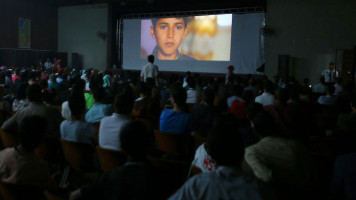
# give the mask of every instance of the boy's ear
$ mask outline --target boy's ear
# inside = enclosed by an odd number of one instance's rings
[[[153,25],[151,25],[150,30],[151,35],[153,39],[156,39],[155,32]]]

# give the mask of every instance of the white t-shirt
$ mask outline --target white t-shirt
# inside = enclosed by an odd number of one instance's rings
[[[73,121],[64,120],[61,124],[60,127],[61,138],[65,140],[74,142],[87,143],[91,144],[95,129],[94,128],[90,123],[88,123],[79,120]]]
[[[121,128],[124,127],[122,126],[131,120],[126,116],[115,113],[114,113],[110,116],[105,117],[101,120],[100,124],[99,135],[99,146],[106,149],[121,150],[120,147],[120,140],[119,140]]]
[[[199,146],[196,151],[194,160],[192,161],[192,165],[198,167],[203,171],[201,172],[207,172],[216,170],[216,163],[206,151],[204,145],[205,144],[203,144]]]
[[[264,106],[274,104],[275,100],[274,94],[273,96],[271,93],[265,92],[255,98],[255,102],[260,103]]]
[[[146,83],[146,78],[155,78],[158,74],[158,66],[153,64],[154,63],[149,63],[145,65],[144,65],[141,71],[141,72],[140,76],[144,78],[143,79]]]

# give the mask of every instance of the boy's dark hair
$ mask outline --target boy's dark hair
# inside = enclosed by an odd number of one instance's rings
[[[154,63],[154,57],[155,59],[154,55],[150,55],[147,57],[148,61],[148,62],[153,63]]]
[[[283,88],[278,88],[275,92],[275,96],[277,100],[284,104],[286,104],[289,99],[289,91],[287,89]]]
[[[273,91],[274,86],[272,81],[268,80],[264,81],[264,87],[263,85],[264,89],[265,90],[270,93],[274,92]]]
[[[239,166],[243,160],[244,154],[244,147],[242,139],[237,126],[238,122],[236,118],[232,115],[228,113],[222,113],[217,116],[214,120],[212,129],[209,133],[207,140],[206,146],[208,154],[215,160],[217,164],[221,165],[230,166]]]
[[[86,108],[86,104],[83,93],[79,92],[72,92],[69,97],[68,100],[68,104],[71,111],[71,115],[78,117],[82,115],[84,112]]]
[[[29,101],[32,102],[41,102],[42,100],[42,88],[37,84],[32,84],[28,86],[26,90],[26,95]]]
[[[156,24],[159,19],[163,19],[161,18],[155,18],[151,19],[154,30],[156,28]],[[188,22],[188,18],[186,17],[174,17],[178,19],[182,18],[184,21],[184,26],[186,29]],[[169,18],[171,17],[166,17]]]
[[[247,115],[250,120],[251,120],[255,117],[257,113],[262,112],[264,109],[263,105],[261,103],[253,102],[251,103],[247,106]]]
[[[129,96],[124,93],[119,93],[121,94],[116,95],[114,103],[114,108],[116,113],[120,114],[124,114],[125,115],[131,113],[132,111],[134,100],[133,98]]]
[[[173,86],[170,90],[170,96],[174,98],[174,102],[176,103],[178,107],[182,107],[186,106],[187,93],[185,89],[180,86]]]
[[[149,152],[152,142],[152,136],[147,129],[143,123],[138,121],[130,121],[123,126],[120,133],[120,141],[122,150],[126,152],[129,156],[136,158],[138,157],[141,158],[146,156]]]
[[[252,120],[253,122],[255,131],[261,136],[263,137],[267,136],[278,135],[278,132],[276,128],[277,126],[275,122],[274,118],[270,113],[266,111],[262,111],[262,112],[257,113]]]
[[[98,88],[94,89],[93,94],[93,96],[96,102],[102,102],[104,99],[106,95],[105,90],[104,88],[100,86],[101,87],[96,87]]]
[[[332,85],[328,85],[327,88],[327,92],[331,95],[333,95],[335,91],[335,87]]]
[[[27,116],[23,118],[19,125],[18,130],[19,135],[20,143],[26,151],[31,152],[33,152],[40,144],[46,132],[48,123],[46,119],[40,116],[34,115],[30,116]]]
[[[213,105],[215,98],[215,93],[213,89],[211,88],[206,88],[208,89],[204,89],[202,95],[202,100],[206,102],[207,104],[211,106],[212,105]]]

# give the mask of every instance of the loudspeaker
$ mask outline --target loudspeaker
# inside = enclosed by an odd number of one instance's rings
[[[80,57],[79,53],[72,53],[71,59],[72,61],[72,67],[73,67],[77,70],[81,70],[82,68],[81,60]]]
[[[287,79],[289,75],[290,58],[290,56],[288,55],[278,55],[278,76],[279,76],[285,80],[287,80]]]

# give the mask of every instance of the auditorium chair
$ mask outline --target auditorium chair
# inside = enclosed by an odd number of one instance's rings
[[[127,160],[127,155],[121,151],[106,149],[99,146],[96,146],[96,149],[98,156],[101,168],[104,172],[109,171],[114,168],[120,166],[124,165]]]
[[[94,160],[94,154],[95,150],[93,145],[85,143],[81,143],[73,142],[61,139],[60,141],[62,146],[65,159],[68,163],[64,171],[61,182],[61,187],[62,185],[63,187],[66,182],[71,168],[80,172],[91,171],[95,169]]]
[[[193,135],[195,147],[195,150],[202,144],[206,142],[206,138],[204,137],[199,136],[197,135]]]
[[[173,156],[182,156],[184,157],[188,156],[189,152],[189,148],[188,146],[189,144],[187,135],[179,135],[168,133],[163,132],[156,130],[154,132],[156,145],[157,149],[167,153]]]

